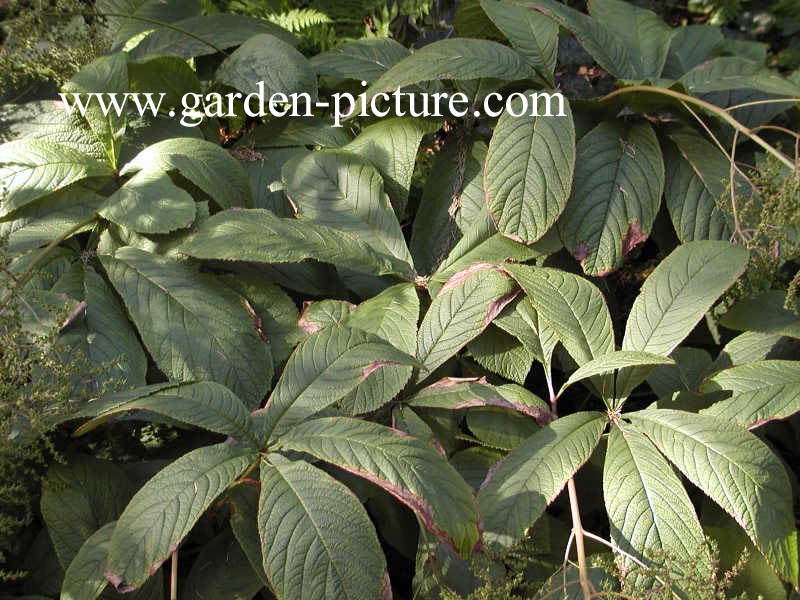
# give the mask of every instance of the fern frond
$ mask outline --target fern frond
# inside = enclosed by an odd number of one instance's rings
[[[268,15],[267,19],[279,26],[293,33],[298,33],[315,26],[331,22],[331,18],[326,14],[318,10],[311,8],[299,8],[280,13]]]

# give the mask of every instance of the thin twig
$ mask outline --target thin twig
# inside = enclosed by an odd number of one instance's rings
[[[793,171],[797,170],[797,165],[781,152],[772,146],[751,130],[734,118],[725,110],[713,104],[695,97],[665,88],[642,85],[636,85],[615,90],[600,99],[601,101],[611,99],[617,96],[639,92],[650,93],[670,97],[693,105],[716,116],[734,129],[746,136],[780,161]]]

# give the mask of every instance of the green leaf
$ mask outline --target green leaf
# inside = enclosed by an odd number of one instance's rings
[[[176,170],[206,193],[222,208],[239,207],[248,207],[252,205],[252,198],[248,181],[241,164],[224,149],[210,142],[194,138],[170,138],[147,147],[142,151],[122,169],[121,174],[126,175],[141,171],[150,172],[155,171],[160,172]]]
[[[800,410],[800,362],[791,360],[762,360],[729,368],[712,375],[701,387],[701,392],[711,392],[723,390],[732,392],[732,398],[717,402],[701,413],[729,419],[746,427],[752,429],[772,420],[786,418]]]
[[[389,254],[410,265],[412,261],[396,216],[385,194],[380,172],[367,161],[349,152],[334,150],[326,150],[295,157],[284,165],[283,176],[286,183],[286,192],[293,203],[299,219],[330,227],[358,237],[378,252]]]
[[[664,167],[661,151],[652,128],[647,122],[604,121],[588,133],[578,142],[575,174],[571,198],[558,223],[562,241],[582,265],[586,274],[603,275],[620,266],[626,254],[647,238],[659,208],[664,187]]]
[[[266,209],[251,209],[245,210],[222,211],[201,224],[194,235],[181,246],[181,252],[194,258],[269,263],[299,262],[311,258],[361,272],[379,275],[403,272],[397,261],[384,254],[380,254],[355,236],[324,225],[278,217]]]
[[[550,252],[540,252],[538,245],[530,246],[514,241],[498,233],[485,207],[464,232],[464,235],[453,248],[445,259],[439,264],[438,269],[431,277],[428,283],[428,288],[431,294],[436,294],[443,284],[456,273],[476,263],[486,262],[498,265],[507,262],[524,262]],[[419,220],[419,212],[416,219]]]
[[[501,39],[502,33],[497,29],[488,17],[479,0],[463,0],[458,4],[453,17],[453,26],[459,38]]]
[[[532,353],[535,359],[543,364],[548,375],[554,349],[558,342],[556,334],[538,315],[529,298],[526,296],[519,299],[510,305],[495,319],[494,324],[519,340],[528,351]]]
[[[800,338],[800,318],[791,311],[784,308],[785,292],[778,290],[772,290],[760,294],[754,297],[741,299],[731,307],[720,319],[720,324],[730,329],[738,331],[753,331],[761,333],[776,334],[789,337]]]
[[[180,544],[209,506],[246,468],[255,456],[252,449],[225,444],[218,444],[193,450],[176,460],[153,476],[134,496],[119,518],[110,542],[106,577],[118,591],[124,593],[140,587]]]
[[[258,505],[260,493],[260,484],[255,486],[253,481],[246,480],[231,487],[227,495],[231,503],[231,509],[230,526],[247,560],[256,574],[265,586],[269,585],[264,570],[261,543],[258,527]]]
[[[240,45],[257,34],[270,34],[292,45],[297,44],[297,38],[285,30],[265,20],[238,14],[217,13],[187,18],[174,23],[172,28],[157,28],[143,39],[130,53],[131,57],[138,60],[146,57],[167,56],[176,56],[184,59],[217,53],[219,49],[225,49]]]
[[[501,269],[485,263],[478,263],[453,275],[444,285],[434,298],[419,328],[417,347],[417,356],[426,370],[420,373],[419,379],[423,379],[483,331],[499,313],[518,294],[514,283]]]
[[[313,68],[321,75],[349,79],[362,80],[372,83],[382,75],[385,71],[410,54],[407,48],[390,38],[369,38],[343,43],[328,51],[315,55],[310,61]]]
[[[677,28],[672,38],[663,73],[663,77],[675,79],[679,78],[691,69],[699,65],[709,59],[714,51],[723,43],[722,29],[717,26],[705,25],[688,25]]]
[[[405,213],[410,188],[419,146],[423,136],[439,128],[439,122],[430,123],[418,119],[404,118],[392,118],[379,121],[364,128],[356,138],[342,148],[358,155],[370,162],[383,176],[385,189],[390,199],[396,216],[400,220]]]
[[[258,406],[272,379],[272,360],[268,346],[259,336],[252,317],[248,312],[243,299],[212,276],[196,272],[187,266],[172,259],[158,256],[130,247],[123,247],[113,255],[102,255],[100,259],[154,360],[161,370],[176,381],[211,380],[227,386],[250,407]]]
[[[404,283],[390,287],[364,302],[344,316],[342,321],[346,326],[359,329],[378,337],[410,355],[414,354],[416,349],[417,323],[419,316],[419,299],[414,284]],[[413,370],[411,366],[388,365],[369,374],[366,380],[341,401],[341,405],[350,414],[362,414],[376,410],[397,396],[410,378]]]
[[[665,162],[670,165],[665,182],[665,203],[679,239],[683,242],[706,239],[719,240],[730,240],[731,228],[730,220],[719,206],[719,202],[726,193],[727,183],[730,179],[730,162],[715,146],[697,134],[687,130],[670,134],[670,138],[675,144],[675,148],[669,147],[666,153]]]
[[[637,79],[637,65],[634,65],[625,41],[615,32],[611,30],[604,24],[593,18],[554,0],[533,0],[525,4],[552,18],[560,25],[574,34],[586,50],[604,70],[621,79]]]
[[[200,11],[200,3],[195,0],[191,0],[183,2],[165,3],[159,0],[99,0],[95,8],[99,14],[110,13],[114,16],[106,17],[107,28],[113,44],[113,50],[121,49],[128,40],[153,27],[153,21],[170,23],[198,15]]]
[[[345,319],[356,306],[351,303],[343,300],[325,299],[317,301],[307,301],[303,303],[303,309],[298,321],[299,328],[307,335],[312,335],[325,328],[330,326],[343,324]]]
[[[484,176],[485,193],[489,212],[499,231],[512,239],[526,243],[537,241],[547,232],[564,209],[570,193],[575,156],[575,132],[571,112],[565,99],[565,113],[559,112],[558,102],[542,96],[537,98],[535,111],[539,116],[528,116],[532,109],[525,112],[525,116],[512,116],[509,110],[518,115],[522,113],[533,91],[528,91],[526,104],[517,96],[500,117],[489,145]]]
[[[554,501],[566,483],[591,455],[598,442],[606,424],[605,416],[595,412],[580,412],[560,418],[538,431],[512,451],[490,471],[478,494],[478,503],[484,526],[484,535],[488,541],[508,546],[521,537],[526,530],[536,522],[550,503]]]
[[[491,324],[486,330],[468,344],[467,349],[470,357],[485,369],[517,383],[524,384],[532,365],[536,359],[534,353],[511,335]]]
[[[85,456],[69,456],[67,464],[53,464],[48,470],[42,484],[41,513],[58,560],[63,568],[67,568],[76,556],[87,539],[102,526],[118,517],[130,497],[130,484],[124,473],[114,463]]]
[[[494,406],[508,408],[528,415],[545,424],[551,419],[550,407],[537,396],[524,388],[511,384],[497,386],[488,384],[483,378],[458,378],[446,377],[422,389],[405,402],[408,406],[417,407],[458,410],[475,407]]]
[[[532,71],[517,52],[496,42],[472,39],[447,39],[434,42],[425,46],[399,62],[387,71],[366,90],[366,99],[369,100],[378,93],[391,91],[427,81],[447,79],[456,80],[468,80],[484,78],[492,78],[506,81],[523,80],[532,76]]]
[[[293,216],[292,208],[282,189],[281,174],[283,165],[295,155],[308,153],[307,148],[301,147],[262,149],[254,155],[250,155],[246,149],[242,155],[238,149],[233,150],[234,155],[239,155],[245,158],[241,163],[248,177],[254,200],[253,208],[267,209],[281,217],[288,217]]]
[[[659,365],[673,365],[675,361],[668,357],[647,352],[627,350],[619,350],[596,358],[584,364],[571,374],[569,378],[559,391],[559,397],[566,388],[577,382],[597,376],[632,367],[649,367],[648,371]],[[602,389],[602,396],[606,398],[622,394],[627,395],[631,390],[617,390],[616,395],[613,389]]]
[[[82,435],[111,420],[122,414],[132,411],[145,411],[168,417],[175,420],[235,438],[241,441],[255,441],[252,424],[248,410],[241,401],[230,390],[219,384],[212,382],[198,382],[173,386],[166,389],[154,390],[149,386],[110,395],[94,401],[81,411],[81,416],[92,416],[91,420],[83,424],[75,431],[75,435]]]
[[[736,520],[780,576],[796,585],[798,580],[798,552],[790,483],[782,463],[762,441],[736,424],[716,417],[687,413],[682,411],[654,409],[627,414],[634,423],[683,474]]]
[[[622,345],[622,350],[635,350],[668,356],[691,332],[724,291],[734,283],[744,270],[748,261],[748,250],[740,246],[720,241],[695,241],[681,245],[662,261],[646,279],[629,313]],[[620,390],[630,391],[647,376],[642,370],[632,369],[619,376],[617,384]]]
[[[507,2],[497,2],[490,0],[481,0],[480,5],[494,24],[507,38],[515,49],[525,58],[545,84],[549,86],[553,86],[553,74],[556,64],[558,45],[558,24],[544,15],[531,9]]]
[[[93,227],[94,223],[90,222],[79,228],[78,226],[89,221],[106,199],[89,189],[76,184],[33,202],[16,211],[12,215],[0,220],[0,235],[8,235],[6,251],[11,254],[19,254],[47,244],[71,232],[75,235]]]
[[[110,176],[113,172],[109,165],[86,155],[70,147],[56,143],[32,139],[25,139],[9,142],[0,146],[0,217],[7,216],[17,209],[27,205],[36,200],[61,189],[75,182],[91,177]]]
[[[372,523],[362,505],[348,488],[322,471],[303,461],[290,462],[277,455],[269,455],[261,467],[261,492],[258,515],[258,528],[262,541],[263,567],[278,598],[337,598],[356,600],[381,597],[386,569],[385,559]]]
[[[723,292],[734,283],[744,270],[748,259],[748,252],[745,248],[727,242],[715,241],[696,241],[681,245],[659,264],[647,278],[631,309],[627,322],[622,346],[623,350],[635,350],[664,355],[669,355],[693,329]]]
[[[307,418],[344,397],[365,381],[370,374],[389,365],[413,365],[417,363],[412,357],[379,338],[358,329],[332,324],[302,341],[291,356],[264,409],[264,435],[266,439]]]
[[[539,429],[535,421],[524,415],[497,407],[490,406],[471,409],[466,413],[466,425],[470,432],[480,444],[495,449],[510,451],[523,442]]]
[[[800,86],[763,67],[763,65],[738,57],[720,57],[700,64],[678,80],[691,94],[696,95],[714,92],[743,89],[751,89],[783,97],[795,98],[800,96]]]
[[[693,557],[689,564],[700,574],[710,573],[712,567],[703,532],[691,501],[682,484],[670,465],[646,436],[633,426],[620,422],[610,432],[603,473],[603,492],[611,526],[611,538],[622,551],[649,565],[653,563],[659,568],[669,567],[668,557]],[[649,589],[657,582],[651,577],[640,574],[634,580],[638,589]],[[635,563],[623,555],[621,559],[625,569],[635,569]],[[676,564],[675,569],[688,570]],[[684,572],[680,575],[688,576],[693,574]]]
[[[431,445],[384,426],[364,421],[336,417],[313,420],[296,426],[280,439],[285,448],[307,453],[374,483],[396,497],[414,511],[427,528],[462,555],[467,556],[472,552],[479,537],[476,514],[470,489],[455,471]]]
[[[614,336],[611,319],[605,300],[600,290],[587,280],[573,274],[555,269],[510,264],[505,267],[526,293],[541,320],[548,326],[579,366],[614,351]]]
[[[229,529],[224,529],[222,532],[203,545],[199,554],[195,559],[192,567],[182,584],[182,597],[188,599],[210,599],[214,598],[236,600],[251,600],[264,585],[248,562],[243,550]],[[259,565],[258,570],[263,570]]]
[[[85,541],[66,570],[59,600],[94,600],[99,597],[107,586],[108,582],[104,575],[109,543],[117,521],[112,521],[101,527]]]
[[[502,459],[503,453],[481,446],[472,446],[454,454],[450,459],[451,464],[472,488],[476,493],[485,478],[490,468]]]
[[[124,53],[119,52],[98,58],[85,66],[62,87],[66,93],[82,95],[89,108],[81,116],[99,142],[103,145],[108,163],[116,168],[126,128],[127,115],[123,112],[120,116],[113,111],[103,111],[98,99],[86,95],[92,93],[99,93],[106,97],[115,94],[122,96],[129,91],[129,82],[126,58]]]
[[[589,13],[597,22],[603,25],[626,46],[636,79],[655,78],[660,76],[663,70],[672,38],[677,30],[669,27],[656,13],[619,0],[590,0],[588,4]]]
[[[278,286],[266,280],[257,273],[229,274],[222,278],[222,282],[245,298],[260,321],[261,332],[265,335],[269,343],[274,366],[274,372],[278,372],[280,367],[289,355],[294,347],[303,338],[298,326],[298,310],[292,298]]]
[[[119,189],[110,196],[99,212],[101,216],[129,230],[147,234],[167,233],[177,229],[189,227],[196,218],[196,204],[188,192],[176,186],[165,172],[157,170],[145,170],[137,173]]]
[[[128,64],[128,74],[131,92],[142,94],[151,93],[155,98],[164,93],[160,111],[165,111],[170,108],[175,108],[177,113],[183,107],[183,95],[191,93],[197,94],[201,92],[201,84],[195,72],[186,60],[172,56],[163,56]]]
[[[419,206],[415,216],[411,238],[411,248],[417,270],[422,273],[431,273],[447,257],[463,230],[475,220],[486,223],[486,227],[491,229],[491,235],[498,231],[487,214],[483,184],[483,170],[488,147],[482,142],[471,143],[460,136],[448,138],[440,152],[436,154],[430,172],[425,181]],[[480,256],[477,260],[464,264],[461,268],[483,260]],[[460,269],[456,269],[442,280],[442,284],[448,277]]]
[[[108,364],[108,372],[102,379],[124,380],[128,385],[144,385],[147,368],[147,358],[125,311],[109,285],[93,268],[81,264],[80,270],[82,291],[81,296],[86,305],[82,321],[62,334],[62,339],[69,344],[74,344],[90,359],[96,364]]]
[[[317,92],[316,75],[306,58],[290,44],[273,35],[267,34],[260,34],[252,37],[242,44],[238,49],[225,59],[216,72],[216,81],[234,88],[246,94],[260,92],[262,85],[264,97],[268,99],[278,92],[286,95],[308,93],[312,102],[317,101]]]

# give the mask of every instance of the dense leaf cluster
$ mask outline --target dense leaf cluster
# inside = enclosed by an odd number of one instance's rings
[[[796,483],[795,413],[800,412],[799,318],[784,306],[798,256],[797,157],[782,151],[795,145],[800,84],[767,68],[759,45],[729,40],[713,25],[671,27],[650,11],[620,0],[590,0],[585,13],[553,0],[463,0],[453,18],[456,35],[411,49],[369,25],[366,37],[328,46],[303,31],[347,18],[313,6],[332,21],[284,3],[250,15],[203,11],[196,0],[99,0],[95,6],[111,48],[62,85],[65,93],[164,92],[168,99],[159,115],[103,114],[98,105],[71,115],[50,100],[16,105],[14,139],[0,147],[0,229],[11,257],[0,312],[16,340],[49,333],[57,345],[103,368],[59,369],[52,360],[5,363],[0,383],[13,382],[0,433],[22,428],[48,397],[47,426],[73,435],[42,482],[38,534],[24,550],[30,575],[11,592],[87,600],[123,593],[141,598],[275,598],[554,597],[722,598],[728,592],[783,598],[800,583],[793,487]],[[308,117],[237,118],[186,129],[168,115],[186,92],[252,90],[262,80],[270,92],[359,93],[364,80],[366,98],[401,87],[414,93],[461,91],[476,109],[488,94],[563,89],[566,115],[424,118],[351,116],[340,129],[327,109]],[[563,65],[577,42],[587,54],[584,75],[599,84],[574,94]],[[433,7],[405,13],[421,20]]]

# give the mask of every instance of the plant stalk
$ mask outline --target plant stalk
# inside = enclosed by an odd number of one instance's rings
[[[170,600],[178,600],[178,550],[176,549],[171,556],[171,564],[170,587]]]
[[[573,529],[575,540],[578,560],[579,578],[584,600],[591,600],[593,593],[593,588],[588,573],[585,550],[584,539],[584,534],[579,509],[578,499],[574,479],[570,478],[567,483]]]

